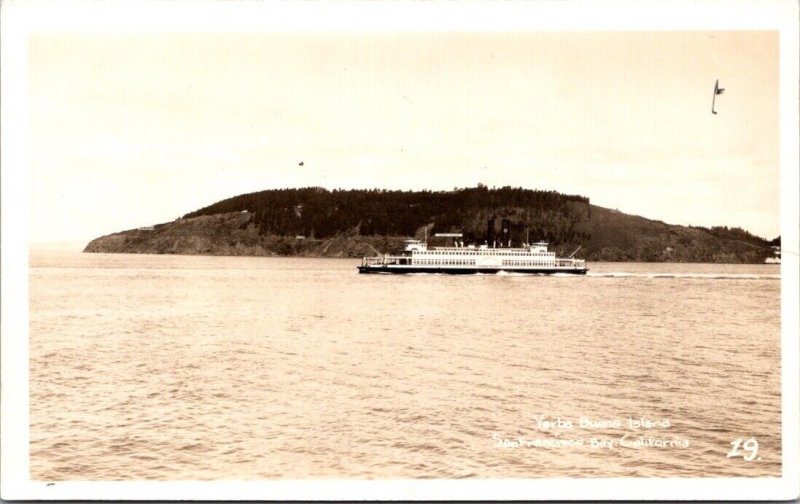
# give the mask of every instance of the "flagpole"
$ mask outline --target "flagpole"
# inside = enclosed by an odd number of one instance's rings
[[[718,86],[718,79],[715,83],[715,86],[713,94],[712,103],[712,113],[716,115],[716,111],[714,110],[715,106],[715,99],[717,94]]]

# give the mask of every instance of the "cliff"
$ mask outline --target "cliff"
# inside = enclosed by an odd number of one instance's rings
[[[192,255],[261,256],[277,255],[315,257],[358,257],[375,254],[375,250],[386,251],[402,249],[403,237],[357,236],[339,236],[321,239],[292,236],[260,235],[257,228],[252,222],[253,215],[246,212],[237,212],[216,215],[187,218],[153,226],[153,230],[128,230],[94,239],[85,247],[84,252],[107,253],[173,254]]]

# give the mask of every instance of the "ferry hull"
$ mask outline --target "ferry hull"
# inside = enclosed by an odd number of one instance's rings
[[[532,274],[542,275],[561,274],[566,274],[585,275],[589,268],[544,268],[540,269],[528,268],[488,267],[445,267],[427,266],[391,265],[378,265],[358,266],[359,273],[374,274],[399,274],[422,273],[445,274],[496,274],[500,272]]]

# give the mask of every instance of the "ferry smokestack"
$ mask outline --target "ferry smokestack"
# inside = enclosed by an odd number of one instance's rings
[[[488,219],[487,234],[487,246],[491,248],[493,245],[495,238],[495,218],[493,217]]]
[[[510,222],[506,219],[502,219],[501,224],[502,222],[502,236],[501,247],[510,247]]]

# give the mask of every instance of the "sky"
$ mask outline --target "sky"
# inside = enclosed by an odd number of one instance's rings
[[[368,188],[449,190],[456,187],[515,186],[588,196],[594,204],[674,224],[738,226],[770,240],[780,234],[779,180],[778,33],[773,31],[649,31],[345,32],[293,33],[40,33],[28,38],[27,73],[31,206],[29,236],[30,242],[85,241],[108,233],[172,220],[188,212],[238,194],[284,187]],[[725,92],[716,98],[716,116],[710,112],[716,78]]]

